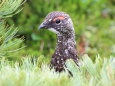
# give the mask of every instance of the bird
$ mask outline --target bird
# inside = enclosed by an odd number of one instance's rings
[[[44,20],[40,25],[38,29],[40,30],[41,29],[45,29],[49,30],[53,32],[57,35],[57,42],[55,51],[53,55],[52,54],[51,63],[51,67],[55,69],[55,71],[61,72],[65,70],[66,62],[68,59],[72,59],[76,64],[77,66],[78,64],[79,57],[78,56],[76,47],[75,34],[73,23],[71,17],[66,12],[60,11],[54,11],[49,13],[48,13]]]

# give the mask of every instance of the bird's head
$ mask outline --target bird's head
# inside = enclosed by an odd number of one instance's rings
[[[41,28],[47,29],[55,33],[56,34],[63,34],[61,35],[65,34],[69,34],[73,32],[74,30],[72,21],[69,15],[64,12],[57,11],[53,11],[55,12],[52,12],[48,14],[43,22],[42,24],[41,22],[41,26],[40,24],[39,29],[43,29]]]

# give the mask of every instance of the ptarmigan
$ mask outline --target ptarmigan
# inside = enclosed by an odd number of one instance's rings
[[[55,52],[52,57],[51,62],[51,66],[57,71],[62,72],[60,71],[64,70],[64,66],[67,59],[72,59],[76,64],[78,63],[78,59],[76,47],[75,37],[75,33],[72,21],[70,17],[67,13],[59,11],[55,11],[50,13],[46,16],[46,17],[42,24],[39,27],[39,29],[47,29],[55,33],[56,34],[58,39],[57,40],[57,44]]]

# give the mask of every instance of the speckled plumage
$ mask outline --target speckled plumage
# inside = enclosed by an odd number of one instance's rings
[[[64,66],[67,59],[73,59],[73,60],[76,64],[78,63],[78,59],[76,47],[75,37],[75,33],[72,21],[69,15],[64,12],[56,11],[49,13],[46,17],[43,23],[41,24],[39,28],[41,29],[42,28],[48,29],[54,32],[57,36],[58,40],[57,39],[57,44],[55,52],[52,57],[51,62],[51,66],[57,71],[62,72],[60,71],[64,70]]]

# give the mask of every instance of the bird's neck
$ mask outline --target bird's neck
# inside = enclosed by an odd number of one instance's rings
[[[59,50],[63,51],[61,50],[65,51],[66,49],[71,50],[71,46],[72,48],[76,48],[76,44],[74,35],[72,36],[66,36],[58,35],[57,46],[56,45],[56,50]]]
[[[68,50],[71,51],[71,48],[74,49],[76,48],[75,36],[75,32],[73,27],[71,32],[68,32],[68,35],[67,33],[63,34],[57,34],[57,38],[58,38],[57,42],[56,51],[60,50],[59,51],[61,50],[62,51]]]
[[[63,56],[68,57],[70,56],[68,55],[72,55],[69,53],[74,52],[74,49],[76,51],[76,46],[75,37],[73,36],[69,37],[60,35],[58,35],[57,46],[56,47],[55,54],[57,54],[61,56],[65,55]],[[76,52],[74,53],[76,54]]]

